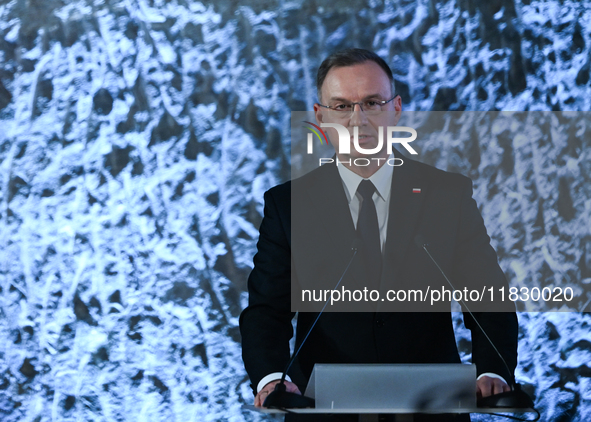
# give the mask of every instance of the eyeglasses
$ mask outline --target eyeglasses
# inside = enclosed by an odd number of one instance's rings
[[[360,102],[340,102],[334,105],[330,106],[319,104],[318,105],[336,112],[338,115],[343,117],[351,115],[354,111],[355,104],[359,105],[360,109],[367,115],[373,115],[377,114],[381,112],[383,107],[388,103],[394,100],[397,97],[395,96],[390,99],[386,101],[373,99],[367,100]]]

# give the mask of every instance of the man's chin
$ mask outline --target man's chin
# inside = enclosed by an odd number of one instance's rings
[[[337,158],[342,162],[356,161],[360,162],[366,162],[377,161],[381,162],[389,157],[388,155],[382,152],[375,154],[358,154],[338,155]]]

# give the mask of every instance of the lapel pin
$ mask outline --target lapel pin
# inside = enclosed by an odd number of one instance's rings
[[[415,193],[421,193],[421,188],[413,188],[412,192]]]

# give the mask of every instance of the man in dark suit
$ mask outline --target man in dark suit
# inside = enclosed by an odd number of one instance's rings
[[[337,152],[333,163],[322,166],[303,177],[271,189],[265,195],[265,208],[253,270],[249,278],[249,305],[241,315],[240,324],[243,341],[243,357],[255,394],[255,405],[261,406],[278,381],[289,359],[289,340],[293,336],[291,298],[303,288],[314,288],[317,282],[328,280],[335,284],[351,257],[351,249],[362,225],[373,226],[375,241],[363,240],[343,283],[362,279],[383,293],[387,289],[409,289],[426,286],[435,280],[442,286],[441,275],[423,250],[414,245],[415,235],[420,234],[429,241],[431,252],[458,286],[470,286],[476,280],[479,286],[503,287],[506,283],[472,194],[471,180],[459,175],[448,173],[403,157],[397,150],[393,154],[405,163],[396,167],[389,165],[386,148],[377,148],[380,128],[396,125],[401,113],[401,98],[394,95],[392,71],[380,57],[366,50],[352,49],[333,54],[324,61],[319,70],[317,80],[319,102],[314,106],[317,123],[338,123],[349,129],[358,128],[358,145],[365,150],[376,148],[367,165],[355,166],[355,158],[366,157],[352,146],[347,154],[338,150],[336,132],[328,132]],[[328,312],[322,315],[300,352],[287,384],[288,391],[302,391],[315,363],[460,363],[455,342],[451,314],[447,312],[423,312],[398,302],[382,309],[378,306],[367,312]],[[472,355],[479,376],[477,381],[478,395],[485,396],[509,390],[517,360],[517,320],[514,312],[476,312],[475,316],[500,351],[509,368],[502,362],[470,315],[464,314],[465,324],[472,332]],[[296,333],[296,347],[301,343],[317,314],[312,312],[299,312]]]

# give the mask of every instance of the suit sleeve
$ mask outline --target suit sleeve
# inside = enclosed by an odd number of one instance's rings
[[[256,254],[254,258],[254,267],[248,279],[249,304],[240,317],[240,328],[242,339],[242,354],[246,370],[250,378],[253,391],[262,378],[273,372],[283,372],[290,356],[289,341],[293,335],[292,320],[294,314],[290,309],[291,254],[290,245],[290,194],[288,190],[275,189],[265,193],[264,215],[262,220]]]
[[[473,312],[474,319],[468,312],[464,311],[464,320],[466,327],[470,329],[472,334],[472,361],[476,364],[478,375],[488,372],[498,374],[511,383],[517,362],[518,323],[514,303],[502,300],[498,294],[499,288],[504,287],[508,291],[508,284],[504,274],[499,265],[496,253],[492,247],[481,215],[473,198],[471,181],[467,181],[463,190],[460,223],[457,241],[456,259],[454,263],[454,276],[462,285],[480,290],[492,288],[496,294],[491,302],[488,293],[482,303],[478,303],[479,308]],[[494,343],[494,348],[481,330],[483,329]],[[495,346],[503,358],[495,351]],[[482,329],[476,323],[475,317]]]

